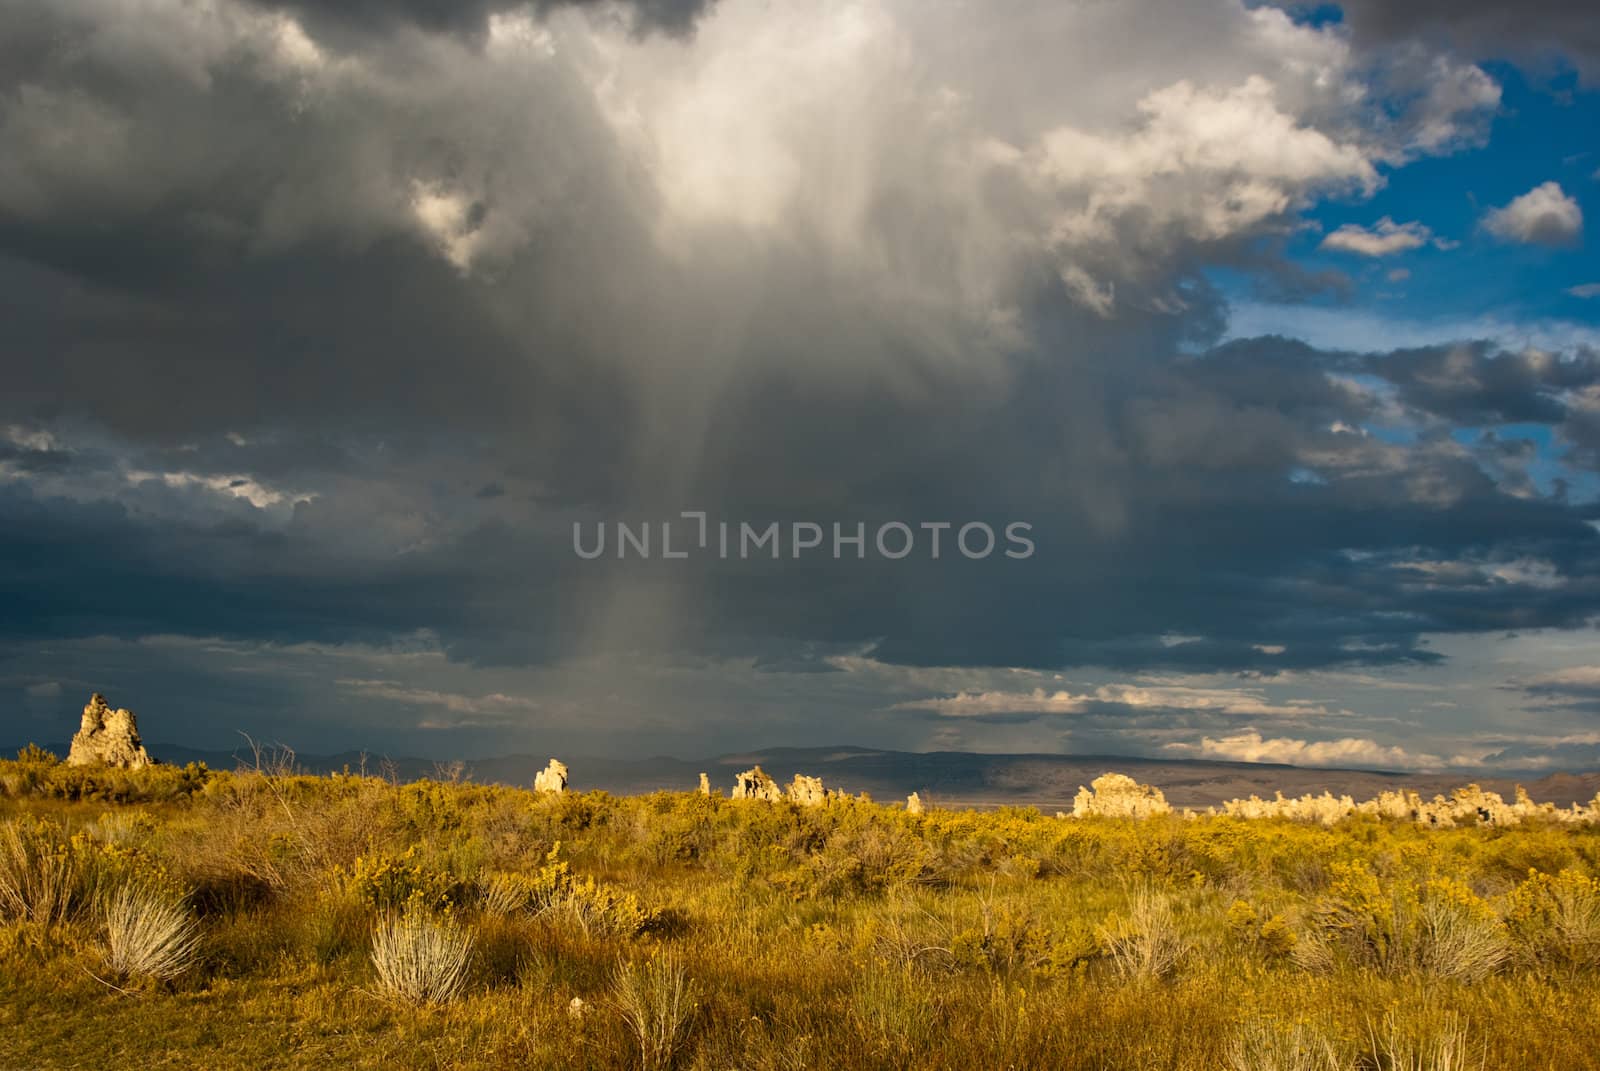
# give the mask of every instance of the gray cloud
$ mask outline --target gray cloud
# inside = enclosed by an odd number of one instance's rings
[[[1381,117],[1349,105],[1358,72],[1341,37],[1235,4],[1184,5],[1137,68],[1105,60],[1094,40],[1150,29],[1140,5],[1035,8],[1043,32],[944,9],[637,5],[640,26],[595,9],[551,15],[511,5],[218,4],[214,19],[175,3],[142,13],[81,1],[7,5],[0,172],[0,310],[8,325],[0,416],[0,628],[10,639],[177,634],[253,642],[375,643],[427,631],[460,664],[546,667],[594,652],[750,660],[774,677],[843,649],[904,666],[1103,666],[1283,672],[1323,665],[1433,663],[1425,634],[1580,624],[1595,612],[1594,531],[1584,510],[1530,490],[1527,457],[1508,439],[1457,444],[1443,425],[1542,422],[1581,446],[1595,361],[1503,353],[1481,344],[1360,357],[1268,338],[1217,346],[1228,311],[1205,271],[1227,265],[1282,293],[1339,290],[1340,276],[1306,277],[1274,254],[1314,199],[1375,189],[1380,167],[1473,142],[1498,96],[1484,74],[1440,57],[1430,69],[1456,96],[1411,92]],[[1040,549],[1030,561],[577,562],[569,551],[572,522],[670,519],[685,508],[736,521],[1030,520]],[[1363,430],[1400,410],[1417,435],[1394,442]],[[981,64],[949,42],[1006,53]]]
[[[457,34],[474,39],[486,35],[491,15],[534,11],[541,15],[569,8],[595,9],[620,18],[638,32],[688,33],[712,0],[396,0],[249,0],[264,8],[289,12],[338,39],[390,30],[399,25],[409,25],[428,32]]]
[[[1571,666],[1511,682],[1508,687],[1521,691],[1539,702],[1586,713],[1600,713],[1600,666]]]
[[[1559,57],[1574,65],[1588,81],[1600,73],[1600,33],[1590,5],[1581,0],[1541,0],[1510,6],[1490,0],[1415,0],[1405,3],[1390,3],[1383,0],[1345,0],[1339,5],[1360,43],[1384,43],[1398,41],[1445,42],[1476,58],[1514,59],[1540,65]]]
[[[1600,384],[1600,355],[1585,350],[1565,357],[1541,351],[1505,352],[1482,342],[1404,350],[1367,359],[1367,368],[1396,386],[1401,400],[1423,413],[1461,426],[1525,422],[1559,425],[1566,420],[1572,408],[1572,393]]]
[[[1555,181],[1543,183],[1501,207],[1490,210],[1483,218],[1483,227],[1491,234],[1503,240],[1551,246],[1566,246],[1575,244],[1581,239],[1583,223],[1581,207],[1575,199],[1567,195]]]

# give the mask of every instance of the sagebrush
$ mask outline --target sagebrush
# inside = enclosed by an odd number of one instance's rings
[[[545,794],[475,783],[294,775],[287,767],[229,773],[193,768],[95,774],[33,754],[0,770],[0,1067],[158,1066],[176,1053],[201,1053],[210,1067],[489,1068],[527,1067],[1176,1069],[1587,1068],[1600,1036],[1600,830],[1532,816],[1511,829],[1481,824],[1434,829],[1382,813],[1300,821],[1279,817],[1060,818],[1023,808],[915,813],[851,798],[814,806],[677,793],[618,798],[601,792]]]

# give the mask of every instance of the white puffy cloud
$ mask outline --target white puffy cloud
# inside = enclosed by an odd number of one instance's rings
[[[1273,83],[1254,74],[1237,86],[1209,90],[1183,80],[1149,94],[1138,102],[1139,124],[1132,132],[1115,137],[1065,126],[1045,133],[1027,165],[1033,179],[1046,185],[1059,199],[1082,206],[1057,217],[1054,233],[1069,244],[1112,239],[1119,216],[1138,213],[1154,228],[1173,228],[1193,240],[1217,240],[1243,233],[1302,204],[1315,193],[1347,189],[1370,193],[1379,183],[1377,171],[1360,146],[1340,141],[1304,124],[1281,107]]]
[[[1408,769],[1436,767],[1445,763],[1439,756],[1410,752],[1400,746],[1384,746],[1372,739],[1350,737],[1318,741],[1286,737],[1264,738],[1258,730],[1253,729],[1219,738],[1203,737],[1199,743],[1169,743],[1166,749],[1197,757],[1227,761],[1279,763],[1299,766],[1322,767],[1369,767]]]
[[[1383,217],[1371,229],[1355,224],[1345,224],[1326,236],[1320,244],[1323,249],[1353,253],[1370,257],[1382,257],[1419,248],[1427,244],[1433,237],[1429,228],[1419,222],[1397,223],[1388,217]]]
[[[896,709],[929,710],[947,717],[979,717],[1010,714],[1083,714],[1099,708],[1120,706],[1133,710],[1187,711],[1229,715],[1298,717],[1328,713],[1320,704],[1304,700],[1272,701],[1256,690],[1134,683],[1101,685],[1083,693],[1058,690],[960,692],[953,696],[918,699],[897,704]]]
[[[1500,208],[1491,209],[1483,218],[1483,226],[1490,234],[1507,241],[1554,246],[1575,244],[1582,232],[1583,220],[1582,210],[1576,199],[1566,194],[1557,182],[1548,180]]]
[[[415,188],[411,203],[419,224],[438,246],[445,257],[461,271],[468,270],[479,246],[482,234],[473,217],[473,206],[459,195],[437,189],[419,182]]]

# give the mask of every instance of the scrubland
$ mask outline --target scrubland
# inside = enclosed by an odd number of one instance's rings
[[[967,1068],[1454,1071],[1458,1069],[1577,1070],[1600,1066],[1600,826],[1540,821],[1434,829],[1379,815],[1356,815],[1327,826],[1272,817],[1064,818],[1028,810],[907,812],[854,798],[812,807],[672,792],[630,798],[442,782],[159,767],[133,773],[66,766],[36,749],[0,766],[0,1068]]]

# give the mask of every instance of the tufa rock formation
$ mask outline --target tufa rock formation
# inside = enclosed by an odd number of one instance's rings
[[[701,772],[699,775],[699,792],[701,795],[708,796],[712,795],[712,791],[707,773]]]
[[[786,788],[782,787],[761,769],[759,765],[736,776],[732,799],[758,799],[774,802],[788,801],[800,806],[817,806],[849,798],[848,792],[827,789],[820,778],[797,773]],[[702,774],[702,791],[709,790]]]
[[[917,792],[913,792],[907,797],[906,804],[906,813],[913,815],[920,815],[924,813],[924,806]]]
[[[1415,790],[1384,791],[1372,799],[1357,802],[1350,796],[1327,793],[1287,799],[1280,791],[1269,801],[1256,796],[1228,801],[1219,808],[1209,807],[1203,814],[1221,814],[1250,819],[1283,819],[1333,825],[1353,815],[1367,815],[1439,828],[1467,825],[1509,826],[1532,820],[1572,825],[1600,823],[1600,794],[1589,804],[1561,808],[1552,803],[1535,803],[1519,785],[1510,804],[1499,794],[1471,784],[1425,801]],[[1092,781],[1092,790],[1080,788],[1071,816],[1146,817],[1173,813],[1160,789],[1140,784],[1125,775],[1109,773]],[[1194,811],[1184,810],[1184,817],[1197,817]]]
[[[1281,817],[1316,822],[1325,825],[1332,825],[1355,811],[1356,804],[1350,795],[1336,797],[1325,791],[1319,796],[1306,795],[1295,799],[1287,799],[1280,790],[1272,801],[1266,801],[1255,795],[1246,800],[1234,799],[1223,803],[1223,813],[1236,817],[1253,818]]]
[[[760,799],[778,803],[783,797],[783,792],[776,782],[757,765],[751,769],[735,776],[735,786],[732,795],[732,799]]]
[[[1074,801],[1073,817],[1101,816],[1114,817],[1145,817],[1170,814],[1172,809],[1159,788],[1140,784],[1126,775],[1109,772],[1092,781],[1092,789],[1081,787]]]
[[[788,799],[801,806],[815,806],[825,804],[830,797],[820,778],[796,774],[787,791]]]
[[[1600,795],[1590,807],[1559,808],[1553,803],[1534,803],[1521,786],[1517,787],[1513,802],[1508,804],[1499,793],[1483,791],[1477,783],[1453,790],[1450,796],[1437,795],[1426,801],[1414,790],[1383,791],[1375,798],[1357,803],[1348,795],[1333,797],[1330,793],[1289,799],[1278,793],[1272,801],[1253,796],[1245,800],[1232,800],[1223,804],[1223,813],[1250,818],[1283,818],[1332,825],[1351,815],[1362,814],[1413,822],[1422,825],[1447,828],[1462,824],[1509,826],[1534,818],[1573,825],[1600,820]]]
[[[83,711],[81,728],[73,737],[66,763],[73,766],[102,765],[128,769],[139,769],[154,765],[138,734],[135,715],[127,709],[110,709],[102,695],[95,692]]]
[[[536,792],[563,793],[568,785],[568,768],[564,763],[552,758],[545,769],[537,774],[534,781],[534,788]]]

